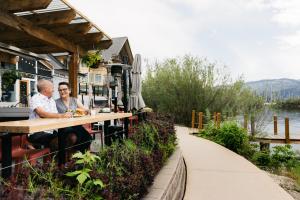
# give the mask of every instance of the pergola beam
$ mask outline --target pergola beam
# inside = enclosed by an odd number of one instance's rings
[[[55,33],[59,35],[65,35],[80,34],[84,34],[88,33],[88,31],[92,28],[92,24],[88,22],[83,22],[85,23],[76,23],[65,25],[50,25],[40,26]]]
[[[87,34],[88,32],[92,27],[91,23],[77,23],[77,24],[57,25],[56,26],[52,25],[47,25],[43,26],[43,24],[41,27],[59,36],[65,37],[68,38],[73,36],[71,35],[82,34]],[[0,35],[0,41],[6,43],[13,43],[19,41],[27,41],[31,39],[31,36],[26,35],[24,32],[12,30],[7,30],[9,31],[2,31]]]
[[[41,13],[37,14],[25,15],[21,17],[24,18],[28,20],[32,23],[36,25],[43,25],[48,24],[46,25],[61,24],[68,24],[76,17],[76,13],[74,10],[70,9],[70,10],[57,11],[53,12]]]
[[[89,33],[84,35],[78,34],[68,35],[70,36],[64,38],[68,38],[69,41],[71,41],[80,46],[81,45],[86,45],[88,44],[92,46],[93,45],[97,45],[97,43],[99,43],[103,37],[103,34],[101,33]],[[36,39],[29,38],[25,41],[27,42],[25,44],[24,41],[8,41],[5,43],[10,44],[16,46],[20,47],[18,48],[31,49],[40,49],[39,52],[44,51],[47,49],[47,46],[44,42]],[[52,49],[51,51],[52,53],[54,49],[58,49],[56,48],[48,48],[48,49]]]
[[[63,38],[59,37],[53,33],[43,28],[34,25],[34,24],[27,20],[20,17],[15,16],[6,12],[2,10],[0,10],[0,23],[20,31],[22,31],[27,34],[35,38],[45,42],[53,46],[64,49],[69,52],[76,52],[78,51],[81,55],[84,54],[84,50],[82,49],[78,46],[67,40]]]
[[[112,44],[112,40],[103,40],[98,43],[94,44],[87,43],[85,44],[81,44],[81,47],[85,49],[86,50],[103,49],[108,49]]]
[[[0,0],[0,2],[1,8],[10,12],[19,12],[36,10],[43,9],[47,8],[49,4],[50,4],[52,0]]]

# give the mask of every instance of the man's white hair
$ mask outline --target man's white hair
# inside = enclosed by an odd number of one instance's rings
[[[43,91],[48,87],[53,85],[54,84],[50,81],[45,79],[40,79],[39,81],[38,79],[37,88],[38,92],[42,92]]]

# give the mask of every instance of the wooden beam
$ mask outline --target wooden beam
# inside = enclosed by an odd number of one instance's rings
[[[76,16],[76,12],[73,10],[62,10],[64,11],[59,11],[43,13],[28,15],[27,15],[21,17],[24,18],[33,23],[36,25],[43,25],[48,24],[46,25],[61,24],[69,24]]]
[[[0,0],[0,2],[1,8],[6,10],[10,12],[19,12],[36,10],[40,9],[44,9],[48,7],[52,0]]]
[[[36,46],[34,47],[23,47],[23,49],[28,51],[37,53],[38,54],[42,54],[55,53],[59,53],[66,52],[66,50],[64,49],[51,46]]]
[[[8,53],[2,52],[0,52],[0,62],[4,62],[12,64],[16,64],[17,60],[18,57],[14,55]]]
[[[84,22],[86,23],[76,23],[65,25],[49,25],[41,26],[44,28],[52,32],[57,34],[58,35],[65,35],[80,34],[84,34],[88,33],[88,31],[92,28],[92,24],[88,22]]]
[[[11,41],[7,42],[6,40],[6,44],[8,44],[22,48],[27,50],[29,49],[34,50],[34,49],[39,52],[44,52],[48,49],[52,53],[58,50],[61,52],[61,49],[57,48],[47,48],[47,45],[43,42],[39,40],[30,38],[26,40],[26,43],[23,42],[25,41]],[[85,44],[89,44],[91,45],[96,44],[100,42],[103,36],[103,34],[101,33],[89,33],[84,35],[78,34],[70,35],[68,38],[68,39],[76,44],[80,45]]]
[[[91,23],[76,23],[78,24],[56,25],[57,26],[51,25],[42,25],[41,27],[59,36],[65,37],[68,38],[73,36],[71,35],[82,34],[87,34],[87,33],[92,27]],[[27,41],[32,40],[32,37],[28,35],[21,31],[11,30],[7,30],[9,31],[5,31],[1,32],[0,37],[0,41],[4,43],[13,43],[19,41],[24,42],[22,41]],[[82,36],[77,36],[78,39]]]
[[[67,36],[66,37],[70,40],[77,44],[88,43],[99,43],[103,37],[103,33],[99,32],[97,33],[88,33],[84,35],[80,34],[74,34]]]
[[[45,42],[53,46],[64,49],[69,52],[77,52],[77,50],[80,54],[84,54],[84,50],[83,50],[78,46],[67,40],[63,38],[59,37],[53,33],[43,28],[38,27],[29,21],[20,17],[15,16],[11,14],[7,13],[2,10],[0,10],[0,23],[20,31],[22,31],[35,38]]]
[[[71,94],[72,96],[77,98],[78,94],[78,81],[77,79],[78,75],[79,61],[79,57],[78,53],[73,53],[71,56],[70,62],[69,65],[69,83],[71,88],[72,94]]]
[[[79,45],[81,46],[81,47],[88,51],[88,50],[92,50],[99,49],[99,50],[104,49],[108,49],[112,44],[112,40],[103,40],[98,43],[94,44],[88,43]]]

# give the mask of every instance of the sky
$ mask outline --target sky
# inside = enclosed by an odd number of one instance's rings
[[[132,50],[134,54],[139,53],[144,58],[143,69],[148,62],[162,61],[167,58],[181,57],[187,54],[201,58],[205,58],[212,62],[216,62],[219,67],[227,66],[234,79],[241,76],[247,81],[253,81],[263,79],[288,78],[300,79],[300,0],[109,0],[68,0],[71,4],[85,15],[111,37],[118,37],[127,36]]]

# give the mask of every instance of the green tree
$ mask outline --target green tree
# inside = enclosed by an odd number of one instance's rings
[[[147,104],[155,110],[173,115],[177,123],[190,124],[191,118],[191,112],[194,108],[197,112],[208,110],[212,112],[228,112],[235,113],[252,109],[261,103],[257,97],[246,87],[242,78],[234,82],[226,68],[227,67],[220,68],[216,67],[216,63],[210,63],[206,60],[203,60],[196,57],[186,56],[185,57],[176,59],[168,59],[160,63],[159,62],[149,68],[144,81],[143,82],[143,96]]]

